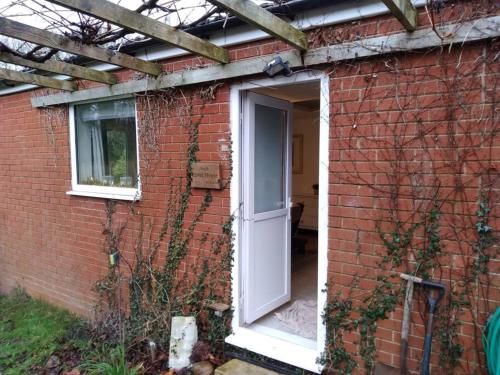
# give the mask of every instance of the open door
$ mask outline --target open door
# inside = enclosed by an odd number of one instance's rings
[[[292,107],[289,102],[249,92],[246,97],[245,109],[243,171],[244,220],[243,229],[244,234],[243,259],[243,283],[244,323],[249,324],[290,300],[291,292],[291,235],[290,215],[291,199],[291,121]]]

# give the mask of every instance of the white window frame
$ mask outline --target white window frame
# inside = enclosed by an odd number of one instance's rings
[[[69,195],[82,196],[122,200],[133,201],[141,199],[141,188],[139,146],[139,134],[138,130],[139,126],[137,114],[137,102],[134,96],[116,96],[97,100],[83,101],[69,105],[69,124],[71,161],[72,189],[66,193]],[[134,99],[136,142],[137,167],[138,175],[137,188],[116,187],[79,184],[78,181],[77,154],[76,135],[75,106],[85,104],[124,99],[130,99]]]

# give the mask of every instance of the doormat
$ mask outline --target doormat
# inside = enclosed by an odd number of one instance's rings
[[[313,300],[308,300],[298,299],[291,306],[279,312],[275,313],[276,318],[295,334],[306,338],[316,340],[317,301]]]

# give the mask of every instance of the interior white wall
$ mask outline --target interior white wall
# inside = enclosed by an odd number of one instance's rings
[[[303,173],[293,173],[292,178],[292,186],[293,202],[304,202],[304,212],[302,216],[300,227],[307,229],[317,229],[318,221],[317,222],[318,208],[318,197],[314,192],[312,185],[319,183],[319,115],[318,111],[308,111],[295,108],[293,115],[293,135],[303,135]]]
[[[318,166],[319,160],[319,115],[317,111],[307,111],[296,109],[294,109],[293,135],[303,135],[303,173],[298,174],[294,173],[292,177],[293,189],[293,194],[308,195],[314,195],[312,184],[319,184],[319,170]]]

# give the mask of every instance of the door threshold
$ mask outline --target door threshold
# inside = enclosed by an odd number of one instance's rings
[[[317,341],[287,332],[274,328],[268,327],[262,324],[257,323],[253,323],[246,328],[262,334],[280,339],[311,349],[316,350],[317,346]]]
[[[263,333],[261,328],[257,327],[251,328],[238,327],[231,335],[227,337],[225,341],[230,344],[265,356],[315,373],[321,373],[323,367],[316,362],[322,353],[318,351],[314,341],[297,336],[299,339],[306,340],[302,343],[309,342],[307,347],[303,345],[270,335],[268,330],[278,331],[267,327],[263,327],[267,333]],[[289,336],[296,336],[282,332],[282,334]],[[314,343],[314,348],[309,347],[311,342]]]

